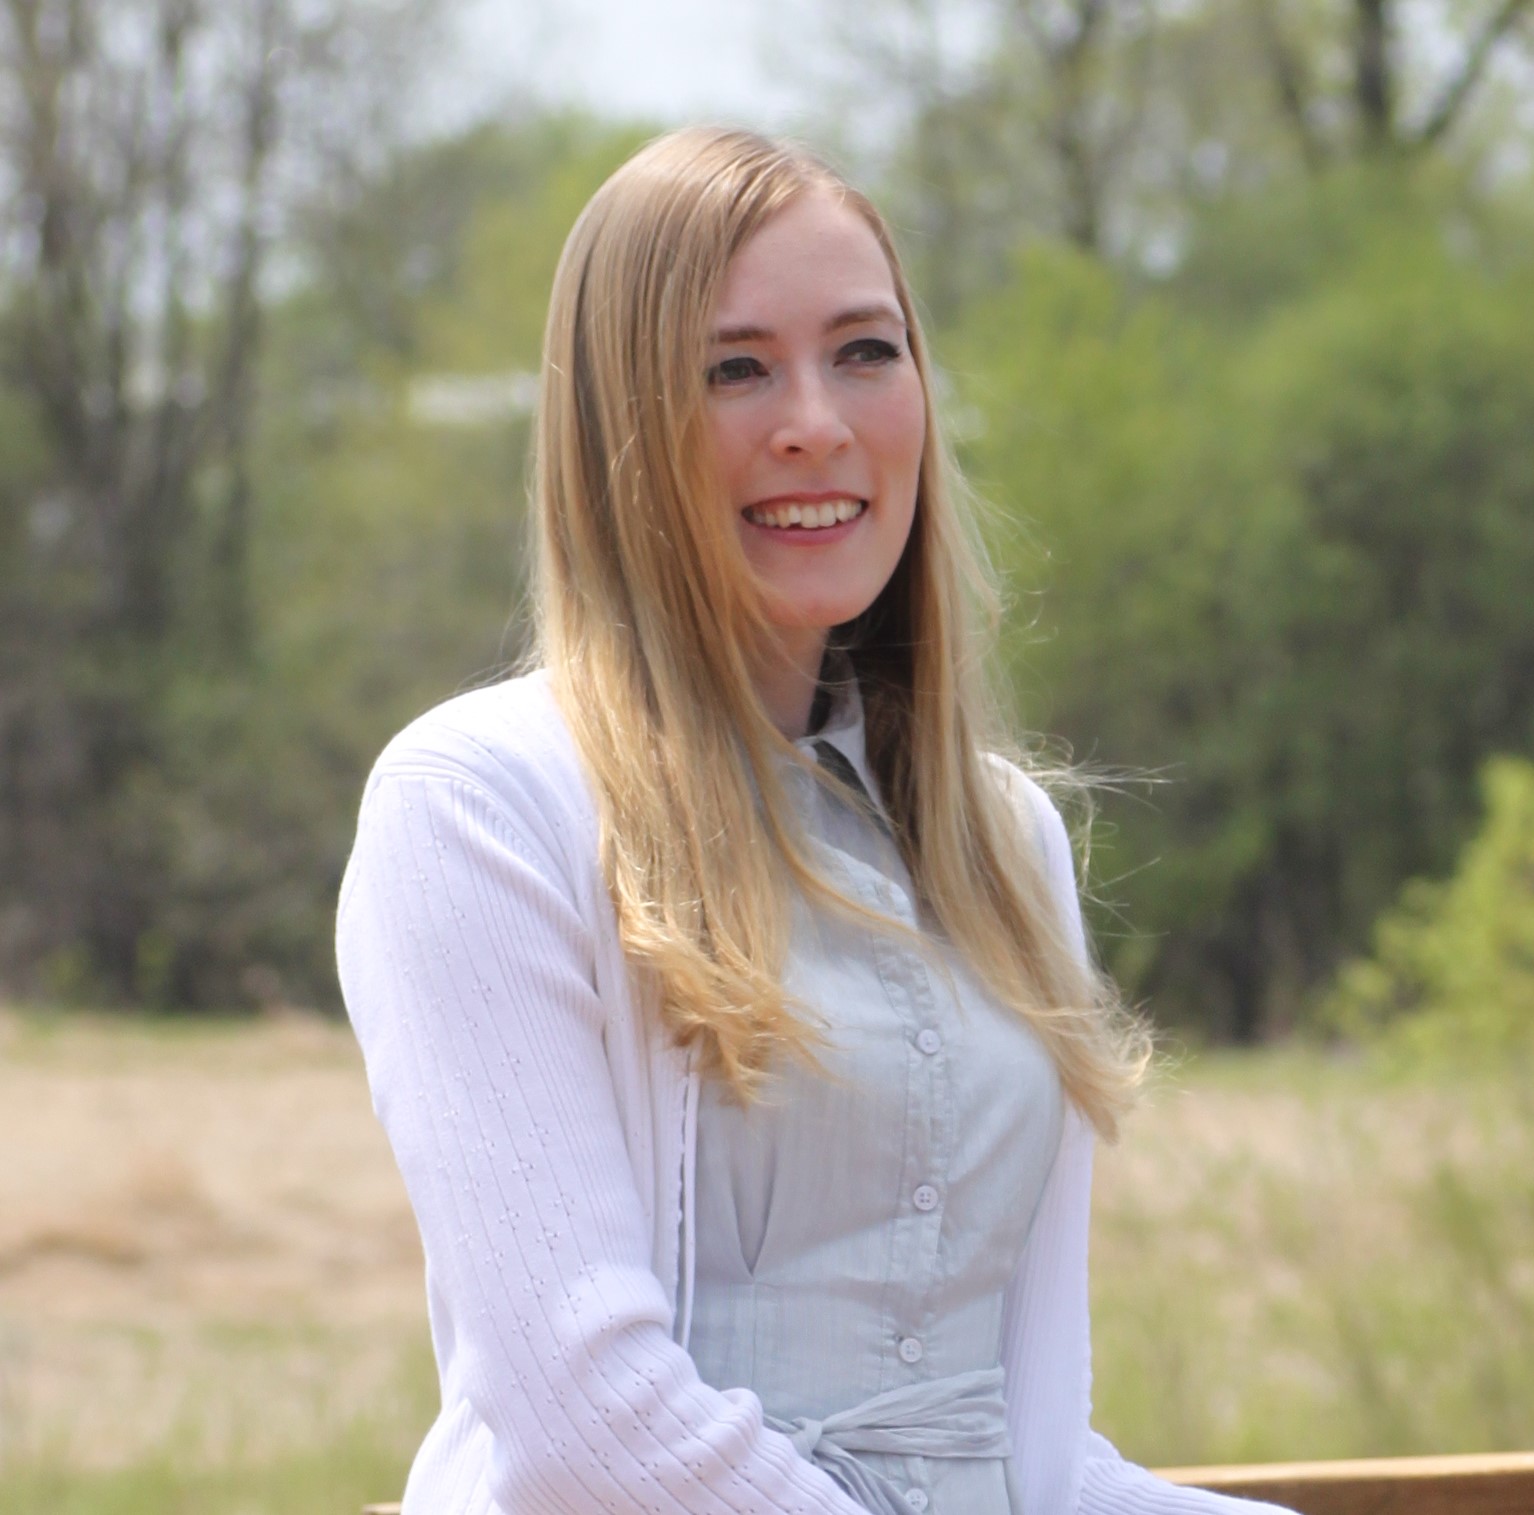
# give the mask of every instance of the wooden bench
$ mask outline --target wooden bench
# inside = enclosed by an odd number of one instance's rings
[[[1534,1452],[1237,1466],[1160,1469],[1158,1475],[1172,1482],[1275,1503],[1306,1515],[1534,1515]],[[399,1504],[365,1505],[363,1515],[399,1515]]]
[[[1266,1500],[1308,1515],[1534,1515],[1534,1453],[1464,1455],[1239,1466],[1161,1469],[1159,1475],[1176,1483],[1206,1488],[1241,1497]]]

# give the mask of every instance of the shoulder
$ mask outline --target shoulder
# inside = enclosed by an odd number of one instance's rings
[[[368,778],[368,791],[389,778],[411,776],[462,779],[497,794],[528,785],[579,791],[582,785],[579,761],[569,731],[542,670],[455,696],[413,720],[385,745]]]
[[[1059,876],[1063,869],[1074,876],[1073,854],[1068,834],[1059,810],[1046,788],[1018,764],[998,754],[985,753],[984,762],[1029,838],[1051,878]]]
[[[387,744],[368,777],[362,801],[363,816],[402,787],[471,791],[517,832],[541,842],[557,855],[591,851],[595,840],[595,812],[579,756],[546,674],[542,670],[455,696],[412,721]]]
[[[1045,787],[1015,763],[994,754],[987,754],[988,765],[1022,826],[1026,827],[1042,877],[1070,952],[1082,963],[1091,961],[1082,916],[1074,849],[1059,810]]]

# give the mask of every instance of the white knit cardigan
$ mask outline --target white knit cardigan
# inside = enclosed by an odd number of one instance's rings
[[[691,1216],[698,1076],[635,990],[598,863],[595,811],[571,739],[542,674],[461,695],[411,725],[387,747],[368,782],[338,915],[338,959],[345,1000],[363,1051],[375,1108],[392,1144],[424,1241],[430,1322],[442,1384],[442,1410],[413,1465],[403,1515],[789,1515],[859,1515],[859,1507],[782,1436],[764,1427],[754,1394],[704,1385],[685,1349],[693,1254]],[[1255,1507],[1165,1484],[1125,1461],[1090,1430],[1087,1247],[1092,1138],[1086,1122],[1072,1113],[1005,1305],[1003,1350],[1008,1418],[1025,1509],[1032,1515],[1188,1515]],[[1080,929],[1070,848],[1054,808],[1034,789],[1051,881],[1077,933]]]

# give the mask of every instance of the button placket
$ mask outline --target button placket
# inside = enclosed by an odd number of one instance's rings
[[[955,1239],[946,1218],[950,1199],[968,1215],[966,1195],[975,1175],[968,1138],[975,1064],[992,1071],[990,1020],[969,1015],[969,980],[958,974],[950,982],[926,956],[899,953],[903,939],[886,933],[880,942],[866,942],[838,920],[820,920],[808,909],[816,934],[805,933],[817,952],[804,954],[806,986],[824,991],[816,1001],[847,1015],[845,1024],[875,1041],[877,1056],[857,1065],[860,1073],[886,1069],[875,1089],[881,1099],[877,1161],[848,1165],[848,1174],[861,1173],[844,1200],[849,1215],[881,1228],[881,1252],[868,1255],[868,1291],[846,1310],[844,1336],[826,1340],[836,1362],[866,1362],[867,1387],[881,1391],[915,1386],[968,1364],[975,1334],[970,1316],[947,1313],[955,1278],[965,1278],[967,1232]],[[902,918],[897,895],[882,887],[883,861],[869,842],[866,819],[813,783],[809,794],[828,814],[810,813],[808,830],[834,860],[825,870],[865,906]],[[889,1479],[891,1507],[926,1514],[951,1508],[956,1488],[960,1507],[970,1503],[969,1483],[948,1477],[949,1467],[907,1454],[877,1463]],[[721,1307],[719,1335],[744,1336],[733,1324],[745,1314],[730,1297],[731,1314]],[[835,968],[819,983],[810,978],[824,954]],[[883,987],[896,1019],[884,1019],[878,988]],[[848,1378],[862,1386],[865,1370],[860,1367]],[[745,1374],[732,1372],[728,1382],[745,1382]],[[923,1487],[934,1476],[936,1494]]]

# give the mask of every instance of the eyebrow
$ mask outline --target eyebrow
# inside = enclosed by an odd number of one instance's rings
[[[883,303],[876,303],[847,309],[832,317],[825,325],[825,332],[834,332],[850,326],[882,321],[891,322],[904,329],[906,323],[903,316],[895,306]],[[775,335],[770,329],[756,325],[743,325],[718,329],[711,337],[712,344],[723,345],[769,340]]]

